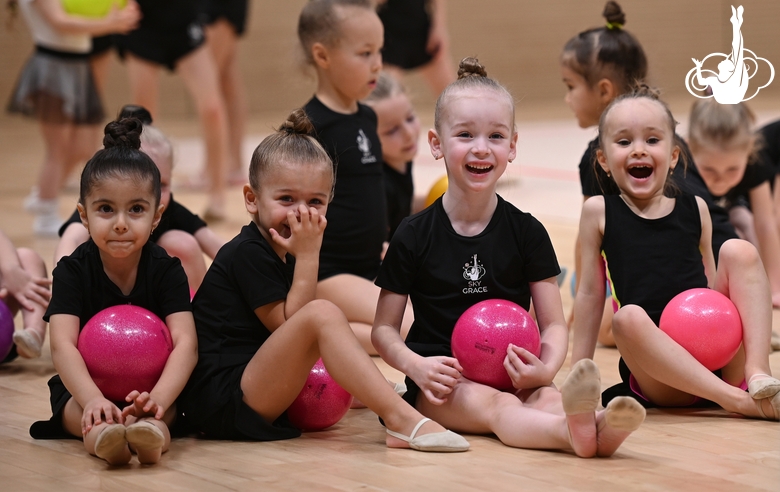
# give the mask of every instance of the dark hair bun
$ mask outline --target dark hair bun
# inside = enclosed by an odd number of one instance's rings
[[[606,20],[608,24],[614,26],[619,29],[625,24],[626,19],[625,14],[620,6],[617,2],[609,0],[606,4],[603,11],[602,15]]]
[[[289,134],[293,134],[312,135],[314,131],[314,126],[303,108],[299,108],[292,111],[279,129],[280,132],[285,132]]]
[[[458,79],[472,76],[481,77],[487,77],[487,73],[485,67],[474,57],[467,57],[462,59],[459,65],[458,72]]]
[[[140,137],[143,127],[141,121],[137,118],[132,117],[130,118],[124,118],[117,121],[113,121],[107,124],[104,131],[104,135],[103,144],[106,149],[114,147],[123,147],[127,148],[140,149],[141,144]]]
[[[631,87],[630,91],[633,95],[651,98],[652,99],[660,99],[661,93],[659,89],[652,87],[645,83],[641,82],[634,82]]]
[[[153,121],[152,117],[150,113],[145,107],[138,105],[131,104],[127,104],[122,107],[117,117],[117,120],[133,117],[139,119],[143,125],[151,125]]]

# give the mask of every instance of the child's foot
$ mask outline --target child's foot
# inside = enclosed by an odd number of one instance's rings
[[[599,371],[595,363],[589,359],[582,359],[575,364],[561,387],[561,395],[563,408],[565,413],[571,446],[575,453],[581,457],[593,457],[597,451],[597,433],[595,415],[595,411],[598,406],[601,388]]]
[[[763,419],[770,420],[780,421],[780,393],[773,395],[775,396],[754,400],[760,415]]]
[[[162,431],[156,426],[148,421],[143,420],[135,423],[127,427],[125,436],[126,440],[137,454],[140,463],[145,464],[154,464],[158,462],[162,453],[162,449],[165,444],[165,437]]]
[[[121,424],[110,424],[105,427],[96,438],[95,445],[95,455],[113,465],[123,465],[129,463],[131,456],[125,436],[126,432],[125,426]]]
[[[609,402],[605,410],[597,416],[597,455],[601,457],[609,457],[615,452],[626,438],[641,425],[645,418],[647,411],[632,397],[616,397]]]
[[[443,428],[442,426],[428,418],[423,418],[416,425],[408,436],[391,430],[387,428],[386,446],[393,448],[409,448],[420,451],[435,452],[460,452],[467,451],[470,446],[467,440],[458,434]],[[428,427],[431,432],[419,435],[417,434],[424,426]]]
[[[24,328],[26,329],[15,331],[13,334],[13,341],[16,345],[18,354],[22,357],[30,359],[37,358],[41,356],[42,339],[40,335],[30,329]]]
[[[762,399],[771,397],[780,392],[780,380],[767,374],[755,374],[748,379],[748,389],[750,396],[754,399]]]

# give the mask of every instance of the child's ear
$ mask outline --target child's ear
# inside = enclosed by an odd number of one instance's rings
[[[680,153],[681,152],[679,146],[674,146],[671,156],[670,166],[670,170],[674,170],[679,161]]]
[[[510,151],[508,155],[508,161],[511,162],[516,158],[517,150],[516,146],[518,138],[518,134],[516,130],[513,130],[513,133],[510,142]]]
[[[604,107],[606,107],[617,95],[617,89],[615,85],[612,81],[607,78],[603,78],[597,82],[596,87],[597,92],[598,96]]]
[[[153,221],[152,226],[152,232],[154,231],[159,224],[162,215],[165,207],[165,205],[161,204],[160,204],[155,212]]]
[[[243,191],[245,203],[245,207],[248,212],[253,215],[258,213],[257,197],[254,191],[249,184],[243,186]]]
[[[610,172],[606,161],[606,157],[604,153],[601,149],[597,149],[596,154],[597,161],[601,168],[608,174]]]
[[[428,141],[431,152],[434,158],[438,160],[439,158],[443,157],[443,152],[441,148],[441,142],[437,133],[434,129],[430,129],[428,133]]]
[[[311,48],[311,52],[312,58],[316,66],[323,69],[328,68],[330,59],[329,58],[329,54],[326,46],[319,42],[315,42]]]
[[[77,210],[79,214],[80,218],[80,219],[85,228],[89,231],[88,220],[85,208],[81,203],[77,203]]]

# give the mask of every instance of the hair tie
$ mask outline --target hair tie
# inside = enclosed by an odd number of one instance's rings
[[[607,21],[606,26],[608,30],[620,30],[623,28],[623,24],[615,22],[616,23],[614,23]]]

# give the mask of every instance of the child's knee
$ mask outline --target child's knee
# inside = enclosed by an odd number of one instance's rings
[[[164,248],[169,255],[175,257],[179,258],[182,262],[200,259],[202,261],[202,251],[195,237],[183,231],[175,230],[171,230],[162,235],[158,241],[158,245]]]
[[[761,261],[758,251],[750,242],[739,239],[730,239],[721,246],[719,253],[719,265],[754,265]]]
[[[312,324],[317,326],[342,325],[349,328],[349,324],[343,312],[334,304],[330,301],[322,299],[316,299],[311,301],[299,310],[296,314]]]
[[[617,338],[630,337],[634,330],[638,327],[645,321],[649,320],[647,313],[640,307],[636,305],[626,305],[619,309],[614,315],[612,321],[612,333]]]
[[[35,273],[42,272],[45,276],[45,263],[38,253],[31,249],[22,247],[17,249],[17,253],[21,263],[26,270],[30,271],[32,269],[36,269]]]

